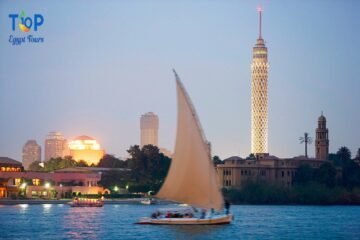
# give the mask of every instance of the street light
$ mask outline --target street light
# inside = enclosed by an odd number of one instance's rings
[[[116,191],[117,193],[119,189],[116,185],[114,188],[115,193]]]
[[[20,186],[21,189],[25,189],[27,185],[26,181],[25,183],[24,181]]]
[[[50,186],[51,186],[49,182],[46,182],[44,186],[45,186],[46,189],[50,188]]]

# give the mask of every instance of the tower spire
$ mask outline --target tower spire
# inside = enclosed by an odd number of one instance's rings
[[[262,12],[263,10],[261,6],[259,8],[258,6],[259,18],[259,39],[262,39]]]

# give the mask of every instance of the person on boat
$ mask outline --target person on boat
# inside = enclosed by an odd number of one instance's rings
[[[204,219],[206,215],[206,209],[202,209],[200,219]]]
[[[230,204],[226,199],[224,204],[225,206],[226,214],[227,216],[230,212]]]

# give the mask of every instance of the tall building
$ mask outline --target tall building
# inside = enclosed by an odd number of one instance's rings
[[[321,160],[326,160],[328,159],[329,149],[329,141],[328,130],[326,127],[326,118],[325,118],[322,113],[321,115],[318,119],[318,128],[316,128],[316,132],[315,149],[316,159]]]
[[[253,48],[253,58],[251,66],[252,79],[251,90],[251,153],[256,154],[264,153],[268,153],[268,84],[268,70],[269,66],[268,61],[268,53],[266,45],[265,47],[265,42],[262,36],[262,10],[258,8],[259,14],[259,36],[257,40],[256,44]]]
[[[104,155],[105,154],[98,143],[95,139],[88,136],[83,135],[76,138],[69,142],[68,146],[70,151],[70,154],[73,158],[75,161],[83,160],[89,165],[93,164],[97,165],[99,161]]]
[[[159,120],[157,115],[152,112],[148,112],[148,113],[142,115],[140,120],[141,136],[141,148],[145,145],[152,144],[150,145],[158,146],[158,136]]]
[[[45,141],[45,159],[43,160],[47,161],[51,159],[52,158],[63,157],[65,156],[67,151],[68,151],[67,146],[67,142],[63,135],[59,132],[49,132],[49,133]]]
[[[36,140],[28,140],[23,147],[22,154],[22,159],[23,165],[25,169],[28,169],[31,164],[32,163],[36,161],[41,161],[41,149],[40,145],[37,144]]]

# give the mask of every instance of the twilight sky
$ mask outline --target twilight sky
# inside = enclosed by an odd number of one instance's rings
[[[176,128],[176,99],[175,82],[171,69],[176,68],[196,108],[208,140],[212,142],[213,152],[223,158],[234,155],[247,156],[250,152],[250,97],[251,78],[250,67],[252,52],[258,33],[258,15],[256,11],[259,2],[263,7],[263,35],[269,51],[269,152],[280,157],[289,157],[304,154],[304,146],[297,140],[306,131],[314,138],[318,117],[323,110],[328,122],[331,153],[344,145],[349,147],[353,154],[360,145],[360,92],[360,30],[360,2],[355,0],[281,1],[239,1],[190,0],[174,1],[20,1],[6,0],[0,2],[0,155],[20,160],[22,148],[27,139],[36,139],[42,146],[48,131],[60,131],[69,139],[84,134],[95,137],[107,152],[122,157],[130,145],[139,144],[140,139],[139,118],[145,112],[152,111],[158,114],[160,120],[159,145],[173,150]],[[18,29],[12,31],[9,13],[20,13],[23,9],[29,17],[38,12],[44,16],[44,23],[37,32],[23,33]],[[9,43],[9,35],[24,36],[30,35],[46,38],[44,43],[13,46]],[[314,156],[314,145],[309,147],[310,156]]]

